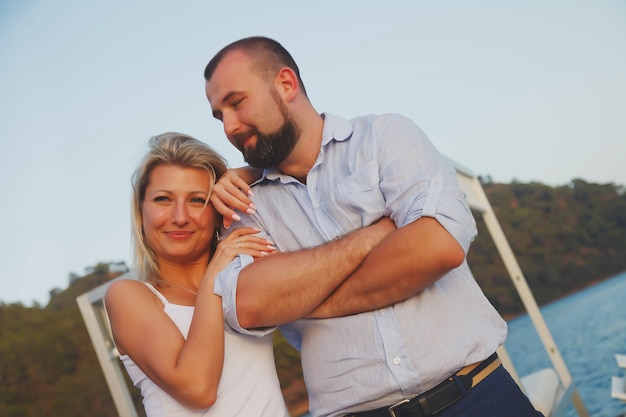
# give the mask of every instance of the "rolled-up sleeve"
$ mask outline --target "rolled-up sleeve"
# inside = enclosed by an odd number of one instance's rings
[[[423,216],[435,218],[457,241],[467,253],[477,233],[476,224],[464,194],[459,188],[453,164],[438,151],[418,126],[408,119],[398,116],[387,120],[388,124],[382,130],[381,140],[378,145],[381,177],[381,189],[385,196],[387,214],[392,217],[398,226],[404,226]]]
[[[263,336],[272,332],[275,328],[252,329],[252,330],[242,328],[238,322],[236,298],[237,294],[237,284],[241,270],[255,261],[250,255],[239,255],[222,270],[217,276],[214,285],[214,293],[222,297],[222,305],[225,323],[227,327],[238,333],[256,336]]]

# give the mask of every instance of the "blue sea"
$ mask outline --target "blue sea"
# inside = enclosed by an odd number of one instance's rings
[[[610,396],[611,376],[624,376],[625,370],[618,368],[614,355],[618,353],[626,354],[626,273],[623,273],[542,307],[542,314],[590,415],[594,417],[612,417],[623,416],[626,412],[626,404]],[[505,346],[519,375],[522,376],[552,365],[527,314],[509,321],[509,335]],[[567,417],[573,417],[579,415],[571,405],[566,414]]]
[[[626,308],[624,302],[626,298],[626,272],[542,307],[542,314],[591,417],[617,417],[626,415],[626,404],[610,396],[611,376],[624,376],[624,370],[618,368],[614,355],[616,353],[626,354]],[[505,347],[520,377],[552,365],[527,314],[509,321],[509,334]],[[571,404],[566,413],[566,417],[574,417],[579,415]]]

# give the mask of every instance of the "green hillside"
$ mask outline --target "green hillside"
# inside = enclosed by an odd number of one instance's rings
[[[523,184],[519,183],[506,184],[484,183],[483,187],[529,285],[537,301],[541,305],[622,271],[626,270],[626,194],[624,188],[609,184],[592,184],[576,179],[569,186],[551,187],[538,183]],[[479,218],[478,223],[479,235],[473,244],[468,255],[468,261],[476,279],[488,297],[501,314],[508,316],[523,313],[523,307],[503,266],[483,222]]]

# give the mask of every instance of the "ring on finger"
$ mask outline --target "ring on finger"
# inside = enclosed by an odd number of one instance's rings
[[[237,242],[238,243],[238,247],[241,248],[241,241],[239,238]]]

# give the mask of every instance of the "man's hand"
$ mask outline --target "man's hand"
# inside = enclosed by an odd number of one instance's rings
[[[355,271],[319,306],[305,317],[310,318],[324,318],[344,316],[369,311],[388,306],[414,296],[434,283],[448,272],[462,264],[465,258],[465,252],[459,244],[436,219],[429,217],[422,217],[412,223],[398,229],[381,240],[380,244],[376,245]]]

